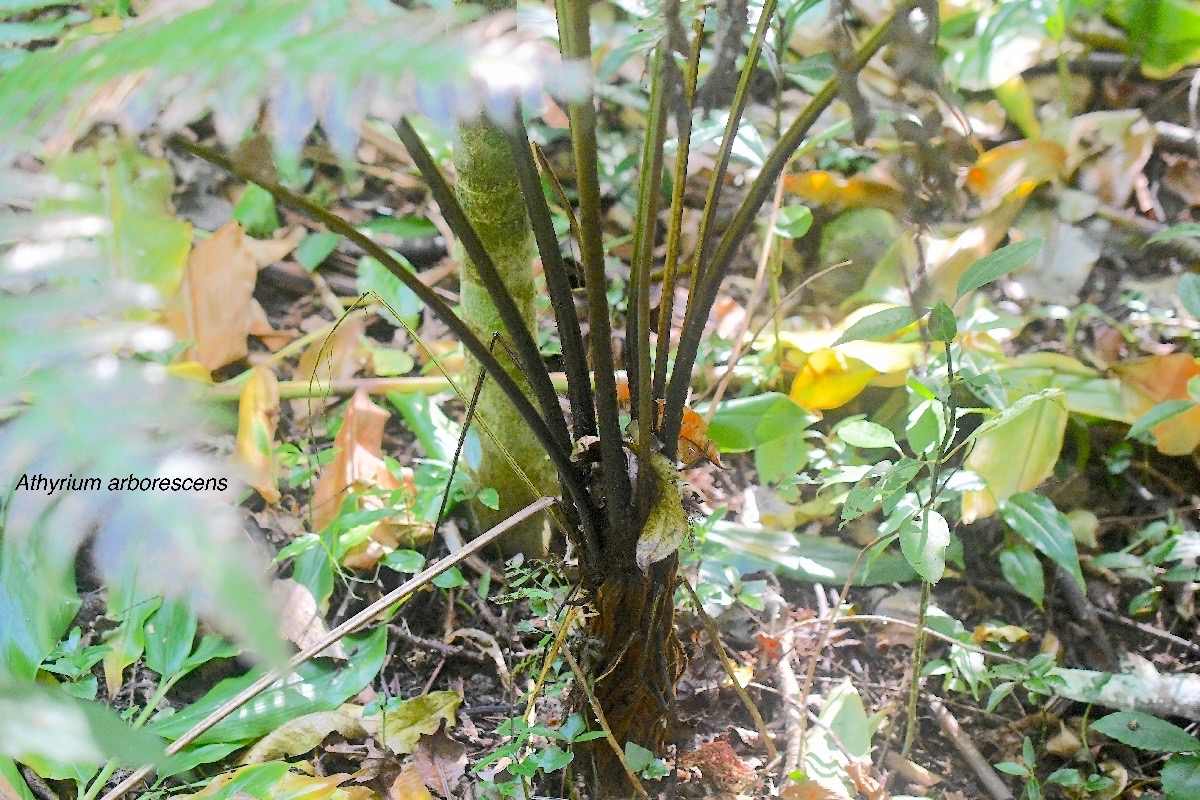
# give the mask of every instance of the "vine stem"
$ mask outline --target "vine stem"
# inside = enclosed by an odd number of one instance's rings
[[[444,557],[331,630],[317,641],[294,656],[282,667],[269,670],[257,680],[220,706],[167,747],[165,753],[169,756],[177,753],[274,683],[284,678],[298,667],[346,636],[364,626],[395,603],[399,602],[447,570],[482,550],[519,523],[547,509],[556,502],[556,498],[543,497],[530,504],[516,514],[470,542],[459,550]],[[145,765],[134,771],[106,794],[101,800],[117,800],[154,771],[153,765]]]

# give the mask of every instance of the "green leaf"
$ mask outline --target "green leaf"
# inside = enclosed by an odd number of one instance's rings
[[[835,347],[844,343],[859,340],[880,338],[889,335],[906,327],[916,321],[917,317],[912,308],[907,306],[898,306],[893,308],[884,309],[869,315],[851,325],[831,346]]]
[[[1155,234],[1148,239],[1146,245],[1182,238],[1200,238],[1200,223],[1181,223],[1171,226]]]
[[[890,430],[878,424],[865,420],[856,420],[839,425],[835,430],[836,436],[852,446],[867,449],[880,449],[889,448],[899,451],[894,435]]]
[[[485,487],[477,492],[476,499],[483,505],[493,510],[498,510],[500,506],[500,501],[499,494],[496,489],[489,487]]]
[[[1093,722],[1090,727],[1095,730],[1128,746],[1147,751],[1177,753],[1188,753],[1200,751],[1200,740],[1178,727],[1154,716],[1139,712],[1116,712]]]
[[[982,258],[969,267],[959,281],[956,293],[956,300],[1023,266],[1030,261],[1045,241],[1040,237],[1035,237],[1002,247]]]
[[[365,224],[358,226],[358,230],[374,238],[374,234],[386,234],[399,238],[419,238],[435,236],[439,233],[437,226],[431,221],[424,217],[409,214],[398,217],[386,216],[378,217]]]
[[[993,430],[1009,423],[1036,407],[1041,403],[1048,400],[1056,400],[1063,395],[1062,390],[1055,388],[1048,388],[1022,397],[1015,402],[984,422],[971,433],[967,440],[976,439]]]
[[[932,311],[929,324],[930,334],[935,340],[950,343],[957,335],[957,325],[954,313],[944,301],[939,301]]]
[[[192,241],[191,225],[175,218],[171,204],[174,180],[168,161],[142,156],[134,143],[124,140],[103,140],[94,148],[67,154],[48,165],[49,171],[72,188],[74,193],[69,199],[48,201],[43,204],[43,211],[73,211],[97,216],[109,223],[110,229],[99,237],[105,250],[105,261],[114,277],[150,284],[164,297],[172,296],[179,286]]]
[[[433,579],[432,583],[439,588],[444,589],[448,589],[455,588],[467,585],[467,582],[457,567],[453,567],[442,573]]]
[[[305,237],[296,248],[294,254],[296,261],[302,265],[307,272],[313,272],[336,248],[340,239],[339,234],[328,232],[318,232]]]
[[[248,742],[261,737],[288,721],[305,714],[334,709],[362,690],[378,673],[386,654],[386,625],[381,625],[369,634],[347,637],[348,659],[343,668],[330,659],[316,658],[302,665],[291,675],[277,682],[197,739],[196,744]],[[174,714],[152,722],[146,729],[169,739],[176,739],[218,707],[252,683],[263,673],[259,669],[245,675],[221,681],[199,700]]]
[[[36,800],[35,796],[28,787],[15,762],[9,757],[0,755],[0,789],[4,789],[4,782],[7,781],[8,786],[12,788],[10,795],[3,795],[11,800]]]
[[[999,560],[1002,573],[1006,580],[1023,595],[1032,600],[1039,609],[1043,609],[1044,595],[1044,577],[1041,563],[1032,549],[1021,543],[1000,551]]]
[[[372,257],[365,256],[358,261],[357,289],[361,293],[374,292],[386,305],[381,314],[397,327],[402,327],[402,322],[410,327],[415,327],[419,324],[422,306],[417,296],[381,263]],[[405,258],[397,253],[389,251],[398,262],[411,272],[416,272]]]
[[[748,452],[763,444],[807,428],[817,418],[786,395],[779,393],[769,392],[764,394],[724,402],[719,406],[708,427],[708,437],[724,453]],[[698,413],[704,413],[705,408],[697,408]]]
[[[645,769],[650,766],[654,759],[653,752],[632,742],[626,742],[624,749],[624,754],[626,763],[630,770],[636,773],[640,773]]]
[[[813,219],[812,211],[806,206],[798,204],[781,207],[778,213],[775,225],[775,235],[781,238],[793,240],[803,237],[811,227]]]
[[[281,224],[276,208],[274,197],[266,190],[256,184],[248,184],[233,210],[233,218],[239,222],[248,235],[259,238],[268,238]]]
[[[192,650],[197,629],[197,619],[186,600],[175,598],[165,598],[157,610],[147,619],[145,627],[145,649],[146,665],[165,679],[173,676],[181,671]]]
[[[1134,422],[1127,434],[1127,438],[1135,439],[1147,434],[1156,426],[1168,420],[1197,406],[1197,402],[1187,399],[1174,399],[1159,403],[1146,412]]]
[[[145,645],[145,624],[161,603],[160,598],[145,591],[138,583],[136,570],[128,568],[110,588],[108,603],[108,616],[118,621],[120,626],[104,641],[110,650],[103,659],[104,671],[110,694],[114,696],[123,679],[123,670],[142,656]]]
[[[945,554],[950,541],[950,531],[946,521],[938,511],[928,510],[922,515],[908,520],[900,526],[898,532],[901,549],[908,562],[918,574],[931,583],[937,583],[945,572]]]
[[[1167,800],[1194,800],[1200,796],[1200,756],[1192,755],[1173,755],[1164,765],[1161,772],[1161,781]]]
[[[1001,516],[1009,527],[1031,545],[1067,571],[1082,590],[1085,586],[1079,563],[1074,537],[1068,521],[1049,499],[1033,492],[1023,492],[1008,498],[1000,507]]]
[[[165,757],[165,740],[144,730],[134,730],[112,710],[100,704],[71,697],[60,689],[43,687],[23,682],[0,682],[0,753],[27,764],[40,774],[62,774],[75,764],[77,770],[99,766],[110,758],[117,758],[123,765],[161,764]]]
[[[563,750],[555,744],[537,754],[537,762],[539,767],[543,772],[550,773],[563,769],[573,761],[573,754]]]
[[[808,464],[813,448],[806,438],[803,431],[795,433],[763,443],[754,450],[754,463],[761,483],[772,484],[794,476]]]

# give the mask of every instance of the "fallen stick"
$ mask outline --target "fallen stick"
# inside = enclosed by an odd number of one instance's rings
[[[957,720],[945,707],[939,698],[930,695],[929,705],[944,733],[959,752],[992,798],[996,800],[1015,800],[1012,793],[989,762],[978,750],[969,736],[962,731]]]

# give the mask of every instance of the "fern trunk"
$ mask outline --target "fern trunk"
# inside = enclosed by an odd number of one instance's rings
[[[460,125],[454,149],[457,195],[493,261],[528,330],[535,331],[535,291],[532,268],[534,243],[512,160],[503,134],[483,118]],[[485,434],[481,435],[482,457],[476,476],[480,486],[493,488],[499,493],[499,509],[492,509],[477,502],[475,506],[482,528],[487,530],[541,496],[557,494],[555,472],[541,444],[529,433],[529,428],[494,381],[486,381],[480,393],[476,414],[495,435],[498,444]],[[461,274],[461,299],[464,319],[484,342],[505,328],[474,263],[464,256]],[[523,523],[501,540],[501,547],[509,554],[543,555],[544,517],[539,515]],[[528,383],[509,354],[497,344],[497,357],[517,383],[527,389]],[[467,357],[468,390],[473,391],[480,371],[477,360]],[[511,468],[506,452],[533,484],[533,489]]]

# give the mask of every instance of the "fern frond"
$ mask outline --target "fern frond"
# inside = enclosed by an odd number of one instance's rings
[[[512,35],[510,19],[491,17],[473,24],[470,10],[410,11],[385,3],[342,0],[220,0],[175,16],[138,20],[124,30],[33,53],[0,77],[0,156],[6,164],[18,153],[32,151],[39,136],[63,147],[98,121],[114,121],[136,134],[155,124],[169,132],[212,112],[215,128],[225,144],[232,145],[256,125],[265,100],[278,154],[285,159],[295,156],[312,127],[319,123],[335,150],[344,157],[352,154],[361,121],[368,115],[390,120],[415,110],[441,119],[476,113],[497,94],[524,94],[535,88],[570,89],[580,76],[562,69],[547,46],[527,36]]]
[[[216,626],[267,653],[278,652],[278,640],[261,585],[263,577],[232,507],[233,478],[217,459],[202,454],[204,420],[213,417],[182,381],[169,380],[162,366],[130,355],[163,348],[170,340],[159,327],[131,318],[155,293],[129,280],[113,280],[106,239],[113,236],[113,220],[69,209],[75,189],[45,176],[0,172],[0,206],[24,211],[0,218],[0,302],[0,566],[0,675],[31,681],[44,658],[65,633],[79,603],[75,581],[76,554],[90,541],[91,562],[109,582],[137,567],[139,584],[152,594],[183,595]],[[227,491],[171,491],[145,483],[144,479],[226,479]],[[54,488],[38,479],[69,481]]]

